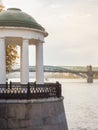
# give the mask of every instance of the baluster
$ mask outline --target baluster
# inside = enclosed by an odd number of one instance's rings
[[[28,81],[27,88],[27,98],[30,99],[30,83]]]
[[[34,82],[34,88],[36,91],[36,82]]]
[[[8,89],[8,82],[6,82],[6,89]]]
[[[9,83],[10,86],[10,90],[12,87],[12,82],[10,80],[10,85]]]
[[[56,82],[57,86],[56,84],[56,95],[59,99],[61,96],[61,84],[58,83],[60,82]]]

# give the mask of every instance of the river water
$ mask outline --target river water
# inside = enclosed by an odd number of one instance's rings
[[[98,130],[98,80],[94,80],[94,83],[88,84],[86,81],[86,79],[58,79],[52,78],[47,80],[50,82],[54,82],[59,81],[62,85],[62,94],[64,97],[64,103],[65,111],[67,119],[67,123],[68,123],[69,130]],[[12,74],[10,78],[13,77]],[[16,81],[15,77],[14,80]],[[15,73],[14,77],[16,75]],[[13,82],[13,79],[12,80]]]
[[[86,83],[86,80],[81,80],[73,79],[75,80],[66,79],[68,80],[63,80],[61,81],[62,85],[64,99],[64,103],[66,115],[68,124],[69,130],[98,130],[98,80],[94,81],[94,83],[90,84]]]

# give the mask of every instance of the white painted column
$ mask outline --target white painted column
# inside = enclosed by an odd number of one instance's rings
[[[37,84],[44,84],[44,76],[43,63],[43,43],[39,42],[41,43],[36,44],[36,80]]]
[[[21,61],[20,66],[21,64],[20,71],[21,74],[20,75],[21,80],[20,78],[21,82],[21,84],[27,84],[29,81],[29,56],[28,51],[29,47],[28,49],[29,44],[29,40],[27,39],[23,39],[23,42],[21,46],[21,51],[20,55],[21,53],[21,58],[20,63]]]
[[[0,38],[0,84],[5,84],[6,82],[6,59],[5,46],[5,39],[4,38]]]

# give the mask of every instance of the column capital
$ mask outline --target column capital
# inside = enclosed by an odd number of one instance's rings
[[[45,43],[45,41],[41,41],[38,43]]]
[[[29,39],[25,38],[23,38],[23,40],[22,44],[23,44],[27,43],[29,46]]]
[[[24,38],[24,37],[21,39],[26,40],[30,40],[28,38]]]
[[[0,37],[0,39],[5,40],[5,37]]]

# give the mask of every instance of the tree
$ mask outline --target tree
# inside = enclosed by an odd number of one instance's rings
[[[4,7],[2,1],[0,0],[0,12],[4,10]]]
[[[12,69],[14,64],[15,64],[18,57],[17,46],[13,44],[8,44],[6,47],[6,70],[7,74],[9,71],[10,73]]]
[[[7,73],[11,71],[13,67],[14,63],[15,64],[18,57],[18,55],[17,46],[14,44],[10,44],[6,45],[6,71]],[[0,12],[4,11],[4,7],[2,3],[2,1],[0,1]]]

